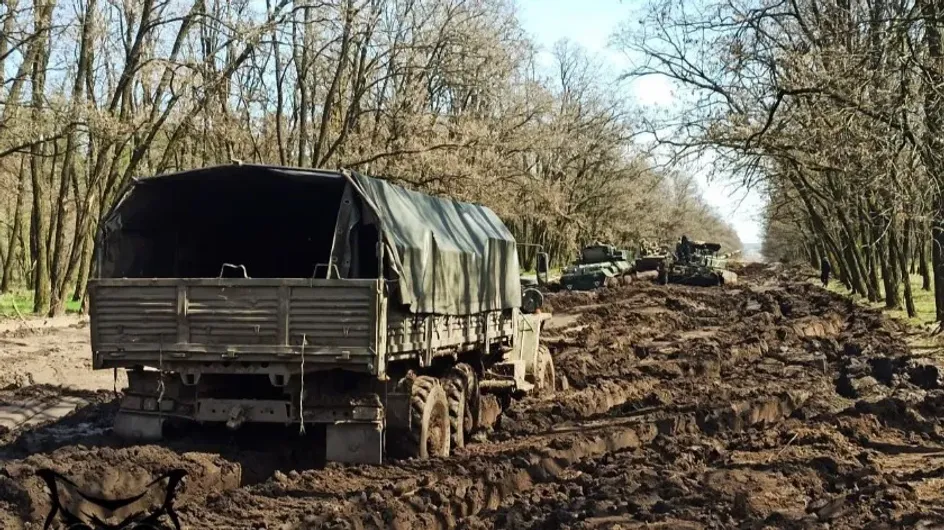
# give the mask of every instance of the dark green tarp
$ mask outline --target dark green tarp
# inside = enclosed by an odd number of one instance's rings
[[[416,313],[463,314],[520,306],[521,297],[518,259],[515,239],[509,230],[493,211],[483,206],[436,197],[403,188],[382,180],[354,174],[353,178],[359,193],[376,212],[388,241],[394,245],[401,270],[400,293],[403,301]]]
[[[512,234],[495,213],[486,207],[411,191],[386,181],[352,173],[252,165],[236,165],[205,168],[138,180],[106,218],[99,243],[99,275],[106,277],[218,277],[223,262],[244,265],[250,277],[376,277],[376,265],[371,276],[364,276],[377,256],[369,237],[376,237],[376,225],[383,239],[386,274],[398,299],[409,312],[462,315],[521,306],[521,294],[517,248]]]

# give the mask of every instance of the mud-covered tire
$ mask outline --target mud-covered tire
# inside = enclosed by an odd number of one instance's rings
[[[539,396],[547,396],[553,394],[557,389],[556,371],[554,365],[552,356],[547,346],[541,345],[538,349],[536,360],[536,368],[534,376],[535,394]]]
[[[427,376],[420,376],[413,379],[410,392],[410,409],[411,417],[409,437],[409,456],[423,459],[433,457],[445,457],[449,455],[451,442],[450,433],[449,407],[445,390],[437,379]]]
[[[451,445],[452,449],[464,447],[465,441],[464,421],[466,416],[467,398],[465,386],[461,380],[451,375],[443,380],[443,386],[445,390],[449,411],[449,420],[451,440]]]
[[[472,432],[478,428],[478,422],[481,400],[478,375],[471,365],[464,363],[458,363],[451,372],[450,378],[462,385],[465,395],[464,417],[461,423],[462,425],[464,437],[467,439]]]

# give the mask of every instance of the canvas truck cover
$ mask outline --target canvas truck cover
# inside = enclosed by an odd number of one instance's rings
[[[403,301],[416,313],[465,314],[520,306],[521,295],[516,241],[510,231],[494,212],[484,206],[435,197],[354,173],[353,178],[360,196],[372,207],[379,218],[385,238],[394,245],[402,274],[399,282]]]
[[[97,256],[98,275],[105,277],[216,277],[223,273],[222,263],[244,264],[249,277],[309,278],[321,273],[343,278],[358,277],[351,267],[352,256],[358,252],[355,234],[369,224],[379,227],[390,282],[404,308],[412,313],[460,315],[520,307],[521,297],[516,243],[510,231],[494,212],[484,206],[427,195],[378,179],[354,173],[253,165],[231,165],[199,169],[137,180],[113,208],[102,225]]]

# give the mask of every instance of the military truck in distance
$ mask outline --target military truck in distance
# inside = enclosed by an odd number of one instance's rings
[[[136,180],[104,220],[97,242],[96,278],[90,282],[90,314],[94,369],[127,369],[129,385],[115,420],[114,432],[130,439],[158,440],[167,420],[224,423],[233,429],[250,422],[323,427],[327,460],[379,464],[386,453],[410,457],[446,456],[474,430],[493,420],[502,402],[529,392],[554,392],[555,378],[552,356],[538,341],[548,314],[523,311],[516,240],[489,208],[427,195],[355,173],[234,164]]]
[[[580,256],[576,262],[562,271],[560,282],[562,286],[568,290],[590,290],[601,287],[619,284],[632,273],[632,266],[630,260],[629,252],[606,244],[596,243],[581,249]]]

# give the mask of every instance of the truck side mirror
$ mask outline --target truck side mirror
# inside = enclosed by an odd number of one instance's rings
[[[548,283],[549,263],[549,255],[544,252],[539,252],[537,255],[537,261],[536,265],[537,279],[540,285],[544,285]]]

